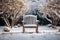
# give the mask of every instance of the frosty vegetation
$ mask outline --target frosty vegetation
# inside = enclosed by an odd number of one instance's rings
[[[48,3],[45,7],[44,5],[42,10],[40,11],[44,13],[45,13],[50,17],[52,18],[51,22],[52,21],[51,23],[53,25],[48,26],[50,27],[57,28],[55,27],[60,19],[60,0],[53,0],[49,2]]]
[[[54,0],[50,2],[47,6],[48,8],[51,12],[51,13],[48,11],[49,14],[51,14],[52,20],[52,25],[55,25],[55,27],[60,19],[59,15],[60,17],[60,11],[59,13],[60,9],[60,0]]]
[[[26,11],[26,6],[27,6],[25,2],[24,1],[20,1],[16,0],[18,1],[14,0],[3,0],[3,4],[2,8],[3,12],[2,16],[7,26],[14,26],[15,22],[16,24],[17,18],[19,18],[20,15],[22,15],[22,13],[26,12],[25,9]],[[10,17],[12,19],[12,23],[10,25],[8,18]]]
[[[59,20],[60,16],[60,0],[2,0],[2,5],[3,3],[2,9],[3,13],[1,17],[3,18],[7,26],[14,26],[18,20],[16,19],[20,19],[18,18],[22,15],[31,14],[36,14],[40,15],[41,12],[43,15],[42,17],[47,19],[52,25],[50,26],[55,25],[52,27],[55,27],[60,19]],[[8,18],[11,18],[12,20],[11,25],[9,22]],[[53,19],[48,19],[47,16],[52,18]],[[37,13],[37,11],[38,11],[38,12]]]

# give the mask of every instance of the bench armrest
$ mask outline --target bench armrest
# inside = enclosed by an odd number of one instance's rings
[[[35,21],[38,23],[41,21],[37,20]]]

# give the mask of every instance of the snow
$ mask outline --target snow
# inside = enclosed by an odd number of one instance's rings
[[[0,14],[3,14],[3,12],[0,12]]]
[[[40,32],[38,33],[35,32],[35,28],[27,28],[25,29],[25,33],[22,33],[23,29],[22,25],[21,27],[15,27],[15,26],[12,28],[10,28],[10,32],[4,32],[3,30],[5,26],[3,28],[1,25],[0,30],[0,40],[60,40],[60,32],[58,32],[58,29],[60,29],[60,27],[57,27],[57,29],[50,28],[47,26],[39,26],[38,31]],[[27,4],[27,8],[28,12],[32,12],[30,11],[34,10],[38,8],[38,6],[42,6],[47,4],[46,1],[47,0],[41,0],[37,1],[39,0],[33,0],[36,2],[32,2],[32,0],[26,0]]]
[[[58,31],[59,28],[60,30],[60,27],[57,27],[57,29],[50,28],[47,26],[39,26],[38,29],[39,33],[57,33]],[[10,28],[10,32],[3,32],[4,27],[0,27],[1,29],[0,28],[0,33],[22,33],[23,29],[22,25],[21,27],[16,27]],[[37,29],[33,28],[25,28],[25,33],[35,33],[35,30]]]
[[[57,27],[57,29],[49,28],[47,27],[49,26],[39,26],[39,30],[38,28],[39,33],[35,33],[35,29],[33,28],[28,29],[30,28],[26,28],[25,33],[22,33],[22,26],[20,27],[16,27],[18,28],[13,27],[10,31],[11,32],[6,32],[0,31],[0,40],[60,40],[60,32],[58,32],[58,30],[60,27]],[[5,27],[0,27],[0,30],[4,28]],[[32,34],[32,32],[33,32],[33,33]]]

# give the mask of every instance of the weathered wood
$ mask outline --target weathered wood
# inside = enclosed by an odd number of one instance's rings
[[[23,21],[22,22],[23,22],[23,34],[25,32],[25,28],[35,28],[36,29],[36,33],[38,33],[38,21],[37,21],[37,16],[34,16],[34,15],[28,15],[23,17]],[[35,24],[35,25],[31,25],[31,24]],[[36,19],[33,21],[33,19]],[[27,26],[24,25],[26,24]],[[24,18],[24,17],[26,17],[26,18]],[[27,18],[29,18],[29,20]],[[25,21],[24,19],[26,19]],[[32,20],[30,20],[30,19],[32,19]],[[27,21],[28,23],[26,23]],[[32,23],[30,23],[31,21]],[[30,24],[30,25],[27,24]],[[28,20],[26,21],[26,20]],[[31,17],[31,18],[30,18]],[[30,20],[30,21],[29,20]],[[33,22],[34,22],[34,23]],[[30,26],[31,25],[31,26]]]

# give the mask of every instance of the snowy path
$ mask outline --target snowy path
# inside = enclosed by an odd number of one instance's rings
[[[0,36],[0,40],[60,40],[60,32],[56,32],[59,30],[55,29],[49,28],[46,26],[39,26],[39,30],[38,28],[39,33],[35,33],[35,29],[26,29],[26,33],[22,33],[22,27],[16,28],[12,28],[10,32],[6,33],[2,32],[3,33],[0,32],[1,33]],[[29,32],[34,32],[32,33],[27,33]],[[60,27],[56,27],[59,29]],[[0,29],[1,29],[1,28],[0,27]]]
[[[31,34],[29,34],[23,33],[25,34],[21,33],[23,34],[1,34],[0,36],[0,40],[60,40],[60,35],[58,34],[59,35],[55,34],[46,34],[42,35],[38,34],[36,35],[35,33]]]

